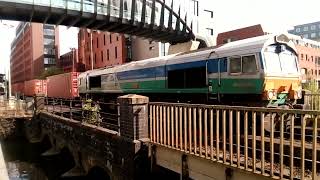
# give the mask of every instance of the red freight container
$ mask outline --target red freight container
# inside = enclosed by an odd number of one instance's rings
[[[24,94],[27,96],[33,96],[37,94],[40,94],[47,95],[47,91],[46,84],[47,86],[46,80],[42,80],[34,79],[35,80],[26,81],[24,85],[25,86],[24,90]]]
[[[77,72],[70,72],[72,73],[68,73],[56,75],[48,77],[47,78],[47,95],[48,97],[61,98],[69,99],[74,98],[79,96],[78,87],[78,77],[79,73]]]

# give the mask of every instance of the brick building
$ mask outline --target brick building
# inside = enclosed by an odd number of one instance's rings
[[[295,44],[298,52],[299,66],[301,70],[302,78],[303,81],[306,82],[310,80],[315,80],[320,81],[320,65],[319,67],[320,61],[320,43],[312,40],[306,39],[300,36],[293,35],[289,35],[290,38]]]
[[[226,32],[220,33],[218,34],[217,39],[217,45],[221,45],[230,42],[245,39],[260,36],[267,34],[263,29],[261,25],[259,24],[257,25],[251,26],[234,30]]]
[[[85,70],[85,66],[84,64],[79,62],[78,54],[78,50],[76,49],[72,49],[70,52],[66,53],[65,54],[60,56],[59,62],[59,66],[65,73],[70,72],[84,72]]]
[[[130,55],[127,54],[127,49],[128,39],[123,35],[114,33],[104,32],[95,31],[91,34],[90,30],[80,29],[78,36],[78,46],[79,50],[78,53],[79,59],[79,63],[83,63],[85,65],[85,69],[88,70],[94,69],[110,66],[122,64],[130,60]],[[92,42],[92,56],[91,53],[91,40]]]
[[[51,25],[46,25],[35,23],[21,22],[16,29],[16,36],[11,45],[10,70],[11,68],[11,83],[22,83],[28,80],[34,79],[41,75],[44,70],[52,66],[56,66],[57,60],[59,56],[59,37],[58,30],[55,26]]]

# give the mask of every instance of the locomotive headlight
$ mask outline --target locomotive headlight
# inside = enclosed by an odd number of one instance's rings
[[[273,91],[269,91],[268,94],[268,99],[273,99],[274,95],[274,92]]]

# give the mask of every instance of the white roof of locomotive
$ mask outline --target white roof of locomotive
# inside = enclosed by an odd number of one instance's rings
[[[191,51],[191,52],[175,54],[162,57],[158,57],[144,60],[136,61],[125,64],[107,68],[103,68],[89,71],[81,74],[80,77],[85,76],[87,73],[91,76],[95,76],[103,74],[107,74],[117,72],[121,72],[131,70],[135,70],[144,68],[153,67],[164,65],[177,64],[183,62],[185,63],[190,62],[215,58],[232,56],[236,55],[258,53],[256,52],[261,52],[263,48],[271,44],[275,44],[275,35],[266,35],[242,40],[241,40],[228,43],[218,47],[213,47],[202,50]],[[294,45],[289,45],[294,49]]]

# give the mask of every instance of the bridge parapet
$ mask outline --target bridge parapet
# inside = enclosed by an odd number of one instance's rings
[[[148,98],[142,96],[128,95],[118,98],[119,104],[89,103],[94,107],[99,105],[100,111],[94,111],[95,108],[89,110],[83,106],[88,105],[86,101],[64,100],[50,100],[43,97],[36,97],[36,102],[46,105],[44,106],[34,105],[41,108],[37,110],[37,118],[31,122],[27,132],[28,139],[34,142],[41,141],[47,136],[49,136],[51,147],[44,155],[59,154],[65,148],[69,149],[73,157],[75,164],[74,168],[63,175],[73,174],[76,172],[79,174],[88,174],[91,168],[96,167],[100,167],[105,170],[111,179],[140,179],[147,173],[149,168],[148,147]],[[102,117],[106,118],[101,122],[96,124],[97,121],[87,121],[83,118]],[[114,116],[117,118],[106,119],[108,114],[109,116],[117,115],[120,109],[120,116]],[[106,105],[112,106],[107,112]],[[114,123],[118,126],[105,125]],[[93,125],[87,122],[95,122]]]
[[[320,168],[319,163],[320,155],[319,130],[318,126],[320,115],[319,111],[279,109],[226,106],[165,103],[156,103],[152,102],[149,107],[150,127],[150,138],[151,142],[154,146],[153,159],[159,165],[179,173],[184,177],[196,179],[224,179],[233,177],[239,180],[244,171],[250,172],[252,175],[244,177],[251,179],[266,177],[278,179],[318,179]]]

